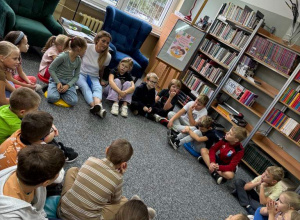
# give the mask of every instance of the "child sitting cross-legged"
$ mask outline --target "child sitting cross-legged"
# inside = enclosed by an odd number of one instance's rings
[[[186,104],[181,110],[176,113],[172,111],[168,113],[169,122],[167,126],[170,130],[168,132],[168,138],[171,138],[173,134],[179,133],[180,132],[185,129],[186,126],[196,126],[197,121],[202,117],[202,116],[207,115],[207,110],[205,107],[209,99],[208,96],[204,95],[199,95],[195,101],[191,101]]]
[[[106,158],[100,159],[93,157],[88,158],[80,169],[76,167],[70,168],[67,172],[64,185],[62,191],[60,204],[58,208],[58,213],[59,217],[65,220],[81,219],[98,220],[103,218],[104,220],[113,219],[119,209],[127,200],[122,194],[123,176],[127,169],[127,163],[130,159],[133,153],[133,149],[130,143],[124,139],[117,139],[110,144],[106,149]]]
[[[132,101],[130,107],[134,115],[138,115],[139,114],[143,116],[148,116],[148,114],[152,114],[152,107],[154,106],[155,102],[155,95],[156,93],[155,88],[158,82],[158,76],[154,73],[148,73],[146,77],[146,82],[141,83],[135,90],[132,97]]]
[[[247,135],[246,129],[238,126],[233,126],[226,134],[224,138],[212,146],[209,150],[205,148],[201,148],[201,155],[203,160],[207,166],[212,176],[217,182],[217,184],[221,184],[223,180],[233,179],[234,175],[237,166],[241,160],[244,154],[244,149],[241,143],[241,141],[245,139]],[[217,156],[216,153],[219,151],[220,152]]]
[[[240,205],[246,209],[249,214],[253,215],[258,207],[265,205],[271,200],[277,200],[280,194],[282,193],[283,189],[280,181],[284,178],[284,172],[282,167],[271,166],[266,169],[264,173],[251,181],[247,183],[241,179],[235,179],[235,189],[233,193],[238,198]]]
[[[171,137],[170,142],[174,149],[176,150],[181,146],[187,143],[191,142],[190,146],[200,157],[200,152],[201,148],[203,148],[210,149],[213,144],[219,141],[219,137],[216,134],[215,129],[213,129],[213,121],[211,117],[206,115],[201,117],[197,124],[196,124],[199,128],[186,126],[178,135],[175,134]]]
[[[113,104],[111,109],[111,113],[116,116],[119,114],[119,105],[120,101],[122,103],[121,112],[121,116],[126,117],[128,116],[128,107],[127,105],[131,103],[132,95],[134,91],[135,87],[132,76],[131,77],[130,71],[132,70],[133,66],[133,61],[131,58],[127,57],[121,60],[117,68],[112,70],[111,71],[109,75],[109,84],[105,89],[105,93],[108,94],[107,99],[108,100],[113,101]]]
[[[263,207],[258,209],[257,210],[254,217],[255,220],[263,220],[267,219],[272,220],[297,220],[297,216],[299,220],[299,213],[297,213],[300,209],[300,195],[295,192],[288,191],[286,192],[282,192],[279,197],[278,201],[271,200],[267,202],[267,207]]]
[[[18,154],[18,165],[0,171],[0,219],[25,219],[46,220],[46,214],[43,208],[46,200],[46,189],[45,187],[53,183],[57,178],[61,169],[64,167],[65,159],[63,152],[55,146],[50,144],[43,145],[39,144],[35,144],[26,147],[20,150]]]

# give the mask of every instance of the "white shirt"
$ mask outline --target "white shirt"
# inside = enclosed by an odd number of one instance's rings
[[[193,117],[196,122],[203,116],[207,115],[207,110],[204,106],[204,108],[198,111],[197,110],[193,110],[192,113]],[[189,121],[188,113],[187,113],[190,107],[192,107],[194,105],[195,101],[191,101],[187,103],[183,108],[185,109],[186,113],[185,115],[181,116],[181,119],[187,123],[185,124],[190,124]]]
[[[80,72],[82,73],[96,77],[99,77],[99,67],[98,62],[99,54],[95,49],[95,44],[89,44],[88,43],[86,52],[82,59],[81,67]],[[108,52],[107,57],[104,63],[104,66],[108,66],[111,60],[111,54],[109,53]]]

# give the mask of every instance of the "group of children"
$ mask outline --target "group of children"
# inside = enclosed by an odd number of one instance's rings
[[[27,219],[45,219],[43,208],[46,196],[45,186],[61,183],[64,175],[63,166],[65,162],[74,161],[78,155],[74,150],[56,142],[54,138],[59,134],[53,123],[53,118],[49,113],[37,111],[41,98],[34,90],[40,90],[35,77],[26,76],[22,69],[20,52],[27,52],[28,46],[26,35],[18,30],[8,34],[0,44],[0,106],[0,150],[0,204],[10,204],[8,209],[0,209],[0,217],[8,218],[17,216]],[[245,153],[241,142],[247,135],[245,128],[234,126],[225,134],[213,128],[213,119],[207,115],[206,105],[209,99],[206,95],[201,95],[194,101],[188,102],[179,112],[172,112],[178,99],[177,95],[181,87],[180,80],[172,79],[167,88],[156,94],[155,88],[159,79],[155,73],[148,73],[145,81],[135,88],[131,73],[134,61],[130,58],[123,58],[115,69],[111,70],[108,84],[103,93],[112,104],[111,113],[117,116],[120,109],[122,117],[128,117],[128,106],[135,115],[141,115],[161,123],[169,128],[168,133],[169,142],[175,150],[183,146],[202,163],[206,165],[213,178],[220,184],[234,177],[238,165]],[[124,219],[133,213],[143,219],[155,218],[155,210],[147,208],[137,195],[128,201],[122,194],[123,175],[127,168],[127,162],[133,154],[132,145],[126,140],[120,139],[112,142],[106,149],[106,158],[102,159],[91,157],[79,168],[70,168],[66,174],[57,214],[61,219]],[[90,106],[90,112],[104,118],[107,112],[102,105],[102,84],[99,79],[102,78],[104,69],[112,59],[108,51],[111,38],[110,34],[101,30],[96,36],[93,44],[87,44],[83,38],[78,37],[70,38],[64,35],[50,38],[43,49],[44,53],[38,73],[49,80],[47,100],[50,104],[62,99],[71,106],[76,105],[78,100],[75,84],[79,87],[86,101]],[[283,169],[276,167],[269,167],[266,172],[249,183],[237,179],[235,183],[236,189],[233,193],[249,213],[263,216],[268,215],[270,219],[279,219],[278,215],[290,220],[287,216],[297,215],[291,210],[300,210],[299,195],[290,192],[282,193],[280,182],[283,177]],[[245,219],[244,215],[238,214],[227,219]],[[266,204],[267,208],[257,209]],[[273,202],[279,198],[279,202]]]

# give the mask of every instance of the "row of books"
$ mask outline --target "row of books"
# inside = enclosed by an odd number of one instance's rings
[[[205,52],[211,56],[215,59],[219,61],[229,67],[233,64],[237,56],[237,54],[236,52],[232,52],[227,49],[223,47],[222,47],[220,43],[214,40],[205,39],[201,46],[200,47],[201,50]]]
[[[227,4],[223,11],[221,15],[228,19],[235,21],[243,25],[244,26],[254,29],[254,28],[260,19],[259,17],[264,16],[258,11],[257,13],[253,11],[250,7],[246,6],[245,7],[244,9],[239,6],[235,5],[231,2]]]
[[[192,65],[192,67],[196,70],[202,75],[208,79],[212,82],[218,84],[222,79],[224,75],[224,73],[223,69],[219,68],[215,62],[211,60],[203,58],[204,55],[200,54],[195,60]]]
[[[221,21],[217,21],[216,25],[214,27],[211,32],[211,34],[216,36],[239,48],[243,48],[249,37],[245,32],[240,30],[234,29],[231,25],[224,23]]]
[[[196,97],[200,94],[205,94],[209,97],[211,97],[214,91],[212,88],[207,85],[192,72],[193,71],[188,70],[186,74],[182,80],[185,84],[185,85],[191,89],[191,93]]]
[[[272,109],[266,118],[266,122],[267,121],[279,130],[284,134],[292,139],[297,142],[300,143],[300,126],[298,122],[284,114],[283,112],[278,109],[274,108],[275,109]]]
[[[299,89],[300,91],[300,86],[298,86],[298,88],[296,90],[291,88],[287,88],[283,95],[282,96],[280,100],[281,101],[289,106],[294,109],[300,112],[300,96]]]
[[[257,173],[262,174],[267,168],[267,167],[275,165],[271,162],[271,161],[261,154],[262,153],[257,152],[256,147],[251,144],[248,144],[246,148],[245,146],[245,150],[243,160],[247,162]]]
[[[258,96],[254,93],[244,87],[237,82],[230,78],[229,78],[225,84],[224,86],[224,90],[228,92],[230,94],[240,102],[247,106],[252,106]]]
[[[236,110],[225,102],[221,104],[218,104],[216,108],[218,110],[227,117],[230,118],[231,115],[236,115],[239,113]]]
[[[260,60],[270,65],[276,69],[284,73],[289,75],[292,71],[292,68],[297,57],[297,54],[285,48],[284,47],[274,43],[268,39],[256,35],[254,39],[249,46],[247,50],[248,53]]]
[[[191,101],[193,101],[193,100],[190,96],[186,95],[183,91],[180,90],[180,91],[178,95],[178,100],[180,104],[184,106],[186,104]]]

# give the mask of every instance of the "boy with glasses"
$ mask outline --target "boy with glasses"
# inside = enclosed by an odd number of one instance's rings
[[[143,116],[147,116],[152,113],[152,109],[155,103],[155,97],[156,93],[155,88],[158,82],[158,76],[154,73],[148,73],[146,77],[146,82],[141,83],[135,90],[133,94],[132,99],[131,105],[130,107],[134,115],[138,115],[139,114]]]

